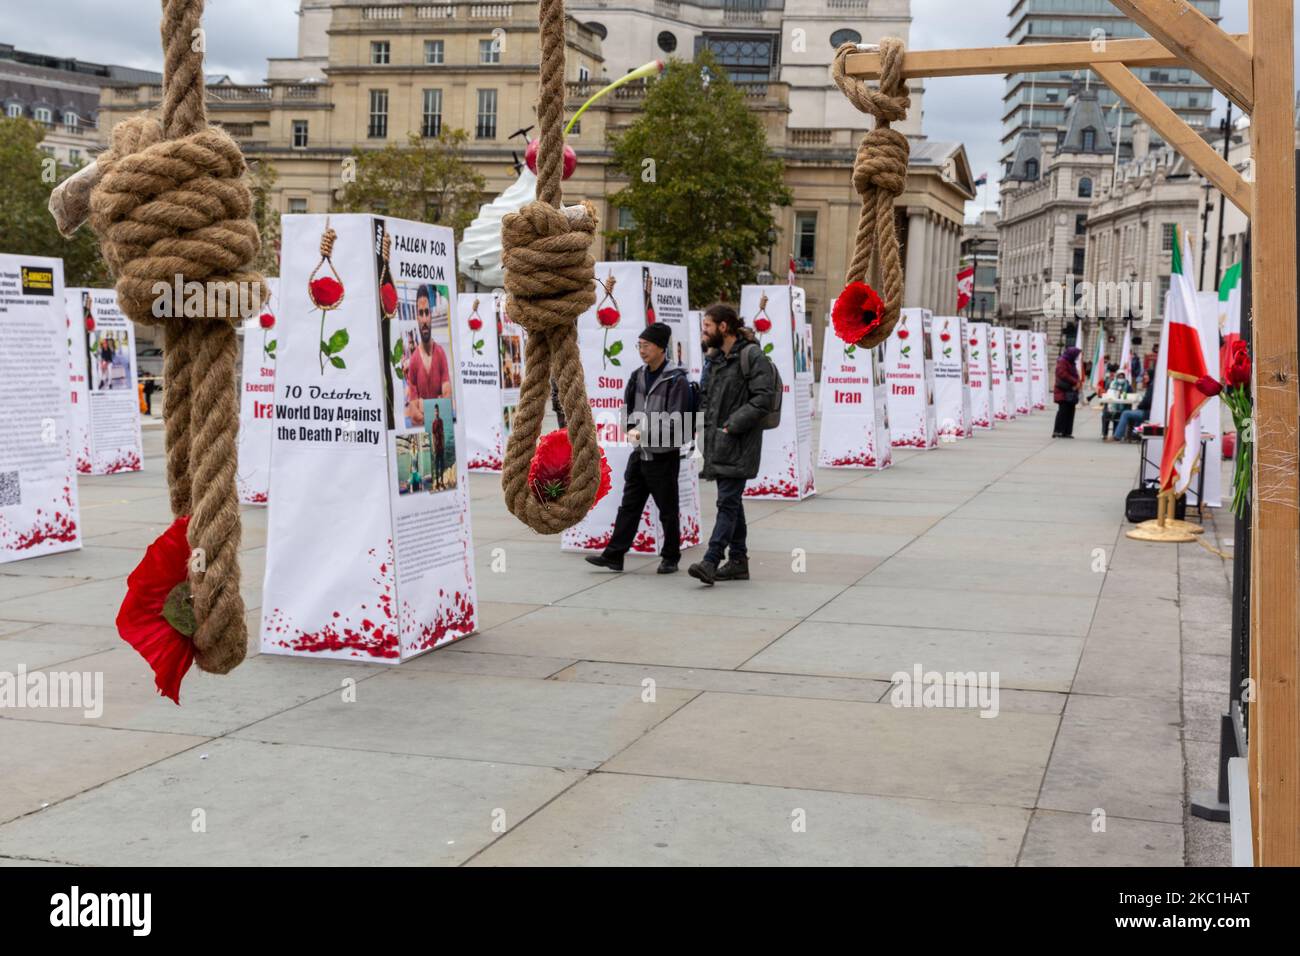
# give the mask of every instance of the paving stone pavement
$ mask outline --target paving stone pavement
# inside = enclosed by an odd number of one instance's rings
[[[1218,716],[1227,698],[1230,566],[1206,547],[1142,545],[1124,538],[1123,499],[1137,468],[1134,448],[1100,443],[1096,412],[1080,410],[1075,441],[1052,441],[1050,414],[1038,414],[930,452],[901,451],[885,473],[818,470],[816,498],[748,504],[754,580],[703,588],[685,575],[656,576],[651,558],[630,558],[622,576],[596,570],[510,519],[491,476],[471,477],[482,633],[396,668],[257,655],[225,679],[191,672],[179,708],[155,695],[149,671],[111,627],[127,573],[168,520],[159,429],[146,429],[144,472],[81,480],[85,545],[82,551],[0,566],[0,669],[102,672],[106,703],[97,719],[62,710],[0,709],[0,865],[376,864],[853,865],[1224,865],[1228,828],[1189,816],[1186,793],[1214,784]],[[896,674],[924,671],[997,674],[997,706],[896,707]],[[244,508],[244,592],[255,633],[264,559],[266,511]],[[492,572],[492,549],[505,549],[507,571]],[[704,484],[706,528],[713,520],[712,486]],[[1227,550],[1211,518],[1206,543]],[[356,702],[342,699],[354,678]]]

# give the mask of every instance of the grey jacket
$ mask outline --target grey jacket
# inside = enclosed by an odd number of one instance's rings
[[[703,418],[703,478],[713,481],[721,477],[750,479],[757,476],[760,464],[763,430],[757,425],[768,411],[775,386],[773,366],[763,353],[751,330],[744,328],[730,351],[724,354],[720,349],[711,349],[707,355],[701,402]],[[744,349],[753,349],[748,378],[744,373],[740,356]]]
[[[659,455],[678,454],[681,447],[694,439],[694,417],[690,412],[689,382],[684,367],[667,361],[650,387],[646,387],[646,366],[642,365],[631,374],[625,387],[624,405],[628,428],[636,428],[642,433],[638,453],[643,460]]]

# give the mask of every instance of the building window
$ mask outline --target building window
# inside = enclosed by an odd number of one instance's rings
[[[1163,319],[1165,311],[1165,304],[1170,288],[1170,276],[1161,276],[1159,280],[1159,291],[1156,304],[1157,310],[1157,318]]]
[[[858,31],[847,28],[834,31],[830,37],[830,43],[833,48],[838,49],[838,47],[847,42],[858,44],[862,42],[862,36]]]
[[[491,39],[479,39],[479,63],[484,65],[497,64],[501,63],[501,47],[500,40],[495,37]]]
[[[494,139],[496,135],[497,113],[497,91],[493,89],[477,90],[477,110],[476,139]]]
[[[390,41],[372,41],[370,45],[371,57],[370,61],[372,65],[388,65],[390,62]]]
[[[386,138],[388,129],[388,91],[384,89],[370,90],[369,101],[369,115],[368,138]]]
[[[580,65],[578,71],[578,79],[580,83],[585,84],[589,82],[590,78],[590,69],[585,65]]]
[[[10,118],[20,118],[23,114],[23,107],[17,103],[9,103],[6,107],[6,115]]]
[[[774,37],[761,35],[707,35],[696,38],[696,52],[707,48],[726,71],[733,82],[767,83],[770,79],[777,60],[778,42]]]
[[[444,62],[444,41],[440,39],[424,41],[424,63],[427,65],[442,65]]]
[[[288,199],[288,206],[287,210],[289,214],[305,214],[308,210],[307,208],[308,204],[306,198],[298,197],[292,197]]]
[[[69,111],[64,113],[64,123],[66,131],[70,133],[76,133],[79,131],[80,119],[77,113]]]
[[[1075,229],[1075,235],[1080,236],[1086,233],[1087,214],[1076,214]]]
[[[1086,250],[1083,248],[1075,248],[1073,251],[1073,275],[1082,277],[1085,273],[1085,256]]]
[[[298,149],[303,149],[307,147],[308,143],[308,120],[293,120],[292,127],[292,147]]]
[[[439,136],[441,132],[442,110],[442,91],[438,89],[424,89],[423,96],[421,135],[427,138],[434,138]]]
[[[40,123],[49,125],[52,121],[52,112],[50,108],[46,107],[36,107],[33,112],[34,119]]]
[[[1036,181],[1039,176],[1039,162],[1035,159],[1030,159],[1026,161],[1025,170],[1025,174],[1027,179],[1031,181]]]
[[[1091,152],[1095,150],[1096,146],[1096,130],[1092,127],[1087,127],[1082,132],[1082,149],[1086,152]]]
[[[1162,223],[1161,246],[1162,252],[1172,252],[1175,246],[1176,236],[1176,224],[1172,223]]]
[[[675,51],[677,47],[677,38],[671,31],[661,31],[657,37],[657,44],[660,50],[666,53],[671,53]]]
[[[74,148],[69,148],[69,164],[76,164],[81,162],[81,153],[80,149]]]
[[[1092,198],[1093,194],[1093,180],[1087,176],[1079,180],[1078,189],[1078,198]]]
[[[816,236],[817,216],[816,212],[800,212],[795,215],[794,242],[794,255],[798,272],[811,272],[815,270],[816,248]]]

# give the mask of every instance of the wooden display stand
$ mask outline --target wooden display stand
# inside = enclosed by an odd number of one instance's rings
[[[1297,371],[1296,167],[1294,133],[1294,0],[1249,0],[1249,34],[1230,36],[1185,0],[1111,0],[1114,5],[1153,39],[1027,44],[1022,46],[906,53],[902,74],[908,78],[1091,69],[1250,218],[1253,232],[1252,263],[1255,278],[1254,331],[1255,394],[1256,440],[1252,520],[1251,675],[1255,696],[1250,712],[1248,760],[1255,863],[1262,865],[1300,866],[1300,646],[1297,639],[1297,581],[1300,577],[1300,487],[1295,476],[1300,447]],[[1140,81],[1131,67],[1185,66],[1208,80],[1250,116],[1254,182],[1248,182]],[[848,74],[868,79],[879,77],[880,53],[868,47],[847,59]]]

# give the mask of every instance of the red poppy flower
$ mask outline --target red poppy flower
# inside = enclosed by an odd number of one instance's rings
[[[1206,396],[1213,397],[1220,394],[1223,386],[1215,379],[1207,375],[1198,379],[1196,383],[1196,388]]]
[[[1231,387],[1239,387],[1249,385],[1252,374],[1252,364],[1247,343],[1238,340],[1231,343],[1225,377],[1227,385]]]
[[[275,321],[274,315],[268,312],[264,312],[259,318],[260,327],[265,330],[268,330],[274,327]]]
[[[309,282],[309,295],[314,305],[319,308],[328,308],[338,304],[343,299],[344,289],[341,283],[331,276],[323,276]]]
[[[529,486],[539,501],[546,502],[561,498],[568,487],[572,457],[572,450],[566,429],[556,429],[540,438],[537,449],[530,464],[528,479]],[[600,449],[600,480],[593,506],[609,492],[612,486],[611,471],[603,449]]]
[[[141,654],[153,669],[158,691],[178,704],[179,687],[194,658],[194,648],[191,636],[178,629],[173,622],[184,624],[187,614],[191,615],[186,584],[191,550],[187,539],[188,515],[176,519],[168,529],[148,547],[142,561],[127,578],[127,592],[116,619],[117,628],[121,637]]]
[[[621,316],[618,309],[610,307],[605,307],[597,311],[597,319],[600,325],[605,328],[610,328],[614,327],[619,323]]]
[[[884,307],[879,295],[867,283],[853,282],[848,284],[836,299],[832,315],[832,321],[836,335],[848,344],[857,344],[879,328]]]
[[[93,317],[87,316],[85,319],[85,329],[88,333],[94,331],[95,327],[95,321]]]
[[[755,319],[754,326],[755,330],[760,333],[766,333],[771,330],[772,324],[768,318],[764,317],[759,317]]]

